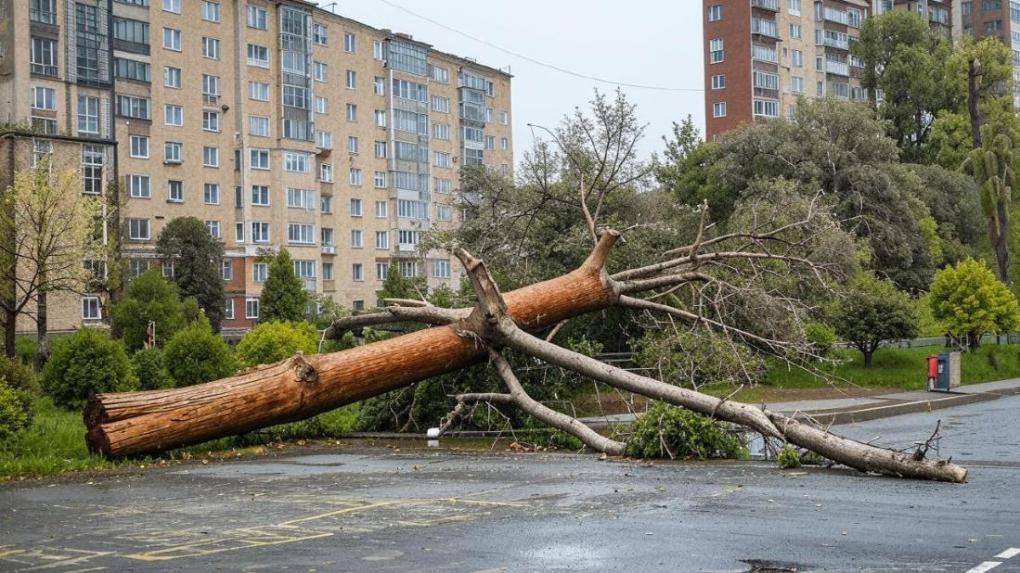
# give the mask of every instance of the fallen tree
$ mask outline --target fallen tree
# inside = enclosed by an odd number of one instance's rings
[[[510,393],[460,394],[454,417],[473,401],[519,406],[537,419],[573,435],[595,450],[619,455],[623,444],[595,433],[575,419],[546,407],[529,397],[498,350],[507,347],[606,384],[749,428],[769,438],[796,445],[858,470],[896,476],[954,482],[965,482],[968,470],[949,462],[924,459],[925,451],[903,453],[845,439],[811,423],[758,407],[722,399],[613,367],[532,335],[570,318],[614,306],[655,313],[716,329],[763,349],[781,349],[787,342],[754,333],[707,314],[654,301],[682,287],[710,290],[716,302],[728,286],[724,277],[745,272],[769,274],[778,266],[799,266],[820,277],[827,269],[807,258],[770,250],[769,245],[793,245],[785,233],[811,223],[816,214],[813,205],[804,220],[771,229],[706,237],[707,209],[702,209],[696,240],[691,245],[667,251],[659,262],[609,275],[605,261],[621,235],[613,230],[597,230],[582,193],[582,207],[595,244],[585,263],[571,273],[502,294],[483,263],[462,249],[456,249],[476,292],[477,304],[471,309],[443,309],[429,306],[389,307],[381,312],[339,319],[326,332],[334,338],[353,328],[393,323],[426,323],[428,328],[336,353],[295,357],[276,364],[254,368],[230,378],[182,389],[97,395],[85,409],[89,450],[111,457],[151,453],[304,418],[489,359]],[[635,298],[638,294],[652,292],[648,299]]]

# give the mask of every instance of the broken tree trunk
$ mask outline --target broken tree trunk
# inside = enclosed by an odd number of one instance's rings
[[[302,419],[424,380],[430,377],[462,368],[487,357],[487,348],[473,337],[464,335],[466,324],[452,324],[418,331],[339,352],[322,355],[297,357],[277,364],[255,368],[226,379],[179,389],[96,395],[85,408],[86,442],[91,451],[112,457],[151,453],[251,431],[259,428]],[[608,307],[619,298],[603,269],[605,260],[618,235],[608,232],[581,267],[566,275],[507,293],[504,298],[515,323],[528,330],[551,326],[564,319]]]

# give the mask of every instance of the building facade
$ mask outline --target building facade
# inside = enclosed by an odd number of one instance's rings
[[[392,260],[406,276],[425,277],[431,286],[458,284],[461,273],[455,260],[443,252],[420,253],[417,247],[424,231],[457,225],[460,215],[455,201],[460,166],[483,165],[509,174],[512,167],[511,76],[500,70],[443,52],[408,35],[370,27],[299,0],[0,0],[0,123],[19,127],[17,165],[22,168],[52,140],[52,153],[71,153],[83,175],[83,192],[116,193],[107,201],[117,209],[119,250],[132,277],[157,264],[170,276],[174,262],[157,260],[155,247],[160,231],[172,218],[197,216],[226,245],[222,273],[227,293],[225,329],[245,329],[259,319],[259,293],[268,273],[264,252],[286,246],[307,289],[355,309],[374,306]],[[81,314],[52,327],[57,330],[105,317],[105,297],[81,298]]]
[[[959,34],[966,34],[979,38],[991,36],[999,38],[1010,47],[1013,53],[1014,106],[1020,109],[1020,2],[1013,0],[955,0],[959,14]]]

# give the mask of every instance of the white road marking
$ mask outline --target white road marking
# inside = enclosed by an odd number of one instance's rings
[[[1005,559],[1010,559],[1020,554],[1020,548],[1010,548],[995,556],[995,558],[1000,559],[1007,560]]]
[[[1003,563],[996,561],[985,561],[979,565],[967,571],[966,573],[984,573],[993,569]]]

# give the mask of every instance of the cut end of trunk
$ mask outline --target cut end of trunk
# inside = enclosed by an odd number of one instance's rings
[[[86,445],[90,453],[102,456],[108,458],[114,457],[108,435],[100,424],[89,428],[85,436]]]
[[[84,409],[83,414],[84,423],[87,428],[95,428],[108,421],[108,415],[105,407],[99,395],[93,395],[88,401]]]

